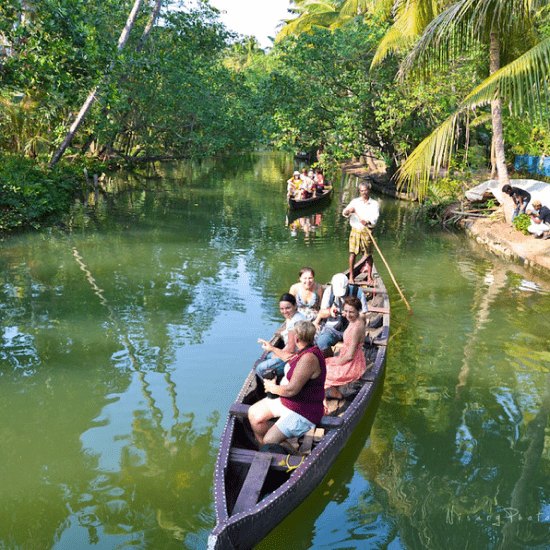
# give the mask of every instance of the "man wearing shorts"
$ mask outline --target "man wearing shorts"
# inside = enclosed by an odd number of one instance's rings
[[[350,219],[351,230],[349,240],[349,266],[350,270],[349,283],[354,285],[354,280],[353,269],[357,255],[361,252],[367,256],[367,263],[366,268],[368,284],[374,284],[372,277],[372,268],[373,264],[372,249],[373,244],[369,229],[373,229],[379,217],[379,203],[370,197],[371,183],[364,181],[359,184],[360,197],[353,199],[343,211],[345,217],[351,216]]]

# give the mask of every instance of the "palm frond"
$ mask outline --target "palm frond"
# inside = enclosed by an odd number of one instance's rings
[[[428,186],[433,170],[436,175],[442,166],[450,159],[452,152],[453,139],[457,121],[460,113],[457,112],[450,117],[418,145],[397,172],[397,184],[399,189],[406,187],[410,194],[417,194],[420,200],[427,196]]]
[[[344,0],[340,2],[339,12],[343,15],[346,16],[354,17],[358,15],[363,15],[367,13],[376,13],[385,16],[389,15],[393,6],[393,0]]]
[[[339,16],[338,12],[333,11],[315,14],[303,15],[291,20],[288,20],[278,33],[276,37],[276,41],[279,41],[284,38],[292,35],[296,36],[305,32],[309,32],[314,26],[329,28],[336,22]]]
[[[372,63],[373,67],[377,65],[389,54],[397,51],[403,48],[408,48],[423,32],[430,23],[439,12],[439,2],[436,0],[397,0],[395,7],[395,22],[380,43],[378,47]]]
[[[400,72],[401,79],[414,70],[425,71],[432,70],[447,63],[451,57],[456,57],[470,48],[476,42],[488,43],[491,33],[498,35],[502,47],[508,44],[520,44],[514,37],[520,37],[523,52],[534,45],[533,20],[536,8],[543,4],[548,4],[548,0],[459,0],[434,18],[426,27],[419,41],[403,63]]]
[[[489,104],[497,93],[502,97],[503,101],[508,103],[511,113],[517,116],[527,111],[531,116],[536,113],[542,122],[549,123],[550,114],[549,110],[550,96],[549,84],[550,76],[550,37],[537,45],[514,61],[502,68],[483,82],[470,93],[461,104],[460,109],[463,110]]]

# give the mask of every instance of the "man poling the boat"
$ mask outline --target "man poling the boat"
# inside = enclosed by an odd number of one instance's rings
[[[367,275],[367,284],[374,284],[372,277],[372,270],[373,262],[372,251],[373,245],[370,231],[368,229],[373,229],[379,219],[379,203],[373,199],[370,198],[371,184],[364,181],[359,184],[360,197],[353,199],[343,211],[343,215],[350,218],[351,229],[349,239],[349,265],[350,275],[349,280],[350,284],[354,284],[353,269],[357,254],[362,251],[367,257],[366,271]]]

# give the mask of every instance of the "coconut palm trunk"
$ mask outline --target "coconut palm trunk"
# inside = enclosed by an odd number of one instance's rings
[[[505,160],[504,138],[502,114],[502,100],[499,92],[497,91],[494,98],[491,102],[491,113],[495,159],[496,168],[500,187],[509,183],[509,176]],[[495,74],[500,68],[500,43],[497,35],[494,31],[490,37],[490,75]]]
[[[101,85],[97,85],[89,94],[81,108],[75,120],[71,126],[64,140],[51,159],[49,165],[51,167],[55,165],[61,158],[71,142],[97,97]],[[128,17],[127,21],[118,41],[118,52],[122,51],[128,39],[135,22],[139,10],[144,0],[135,0],[133,7]],[[114,66],[114,61],[109,66],[102,81],[102,86],[107,80],[107,76]]]

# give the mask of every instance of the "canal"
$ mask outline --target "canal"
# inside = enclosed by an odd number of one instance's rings
[[[285,182],[294,168],[292,157],[271,152],[228,160],[153,166],[148,171],[104,176],[100,190],[75,205],[68,228],[9,237],[0,241],[0,548],[21,549],[202,549],[214,524],[212,480],[216,454],[226,414],[261,349],[256,338],[269,337],[280,322],[277,298],[296,281],[301,266],[312,266],[320,283],[347,267],[348,226],[340,211],[355,194],[356,178],[334,173],[335,197],[322,212],[295,219],[286,215]],[[259,548],[335,549],[547,548],[550,537],[550,350],[548,332],[550,279],[493,255],[461,234],[429,226],[415,216],[412,204],[372,194],[381,204],[381,217],[374,235],[412,309],[409,314],[377,253],[374,259],[390,293],[392,320],[385,382],[376,408],[366,417],[323,484],[261,544]]]

